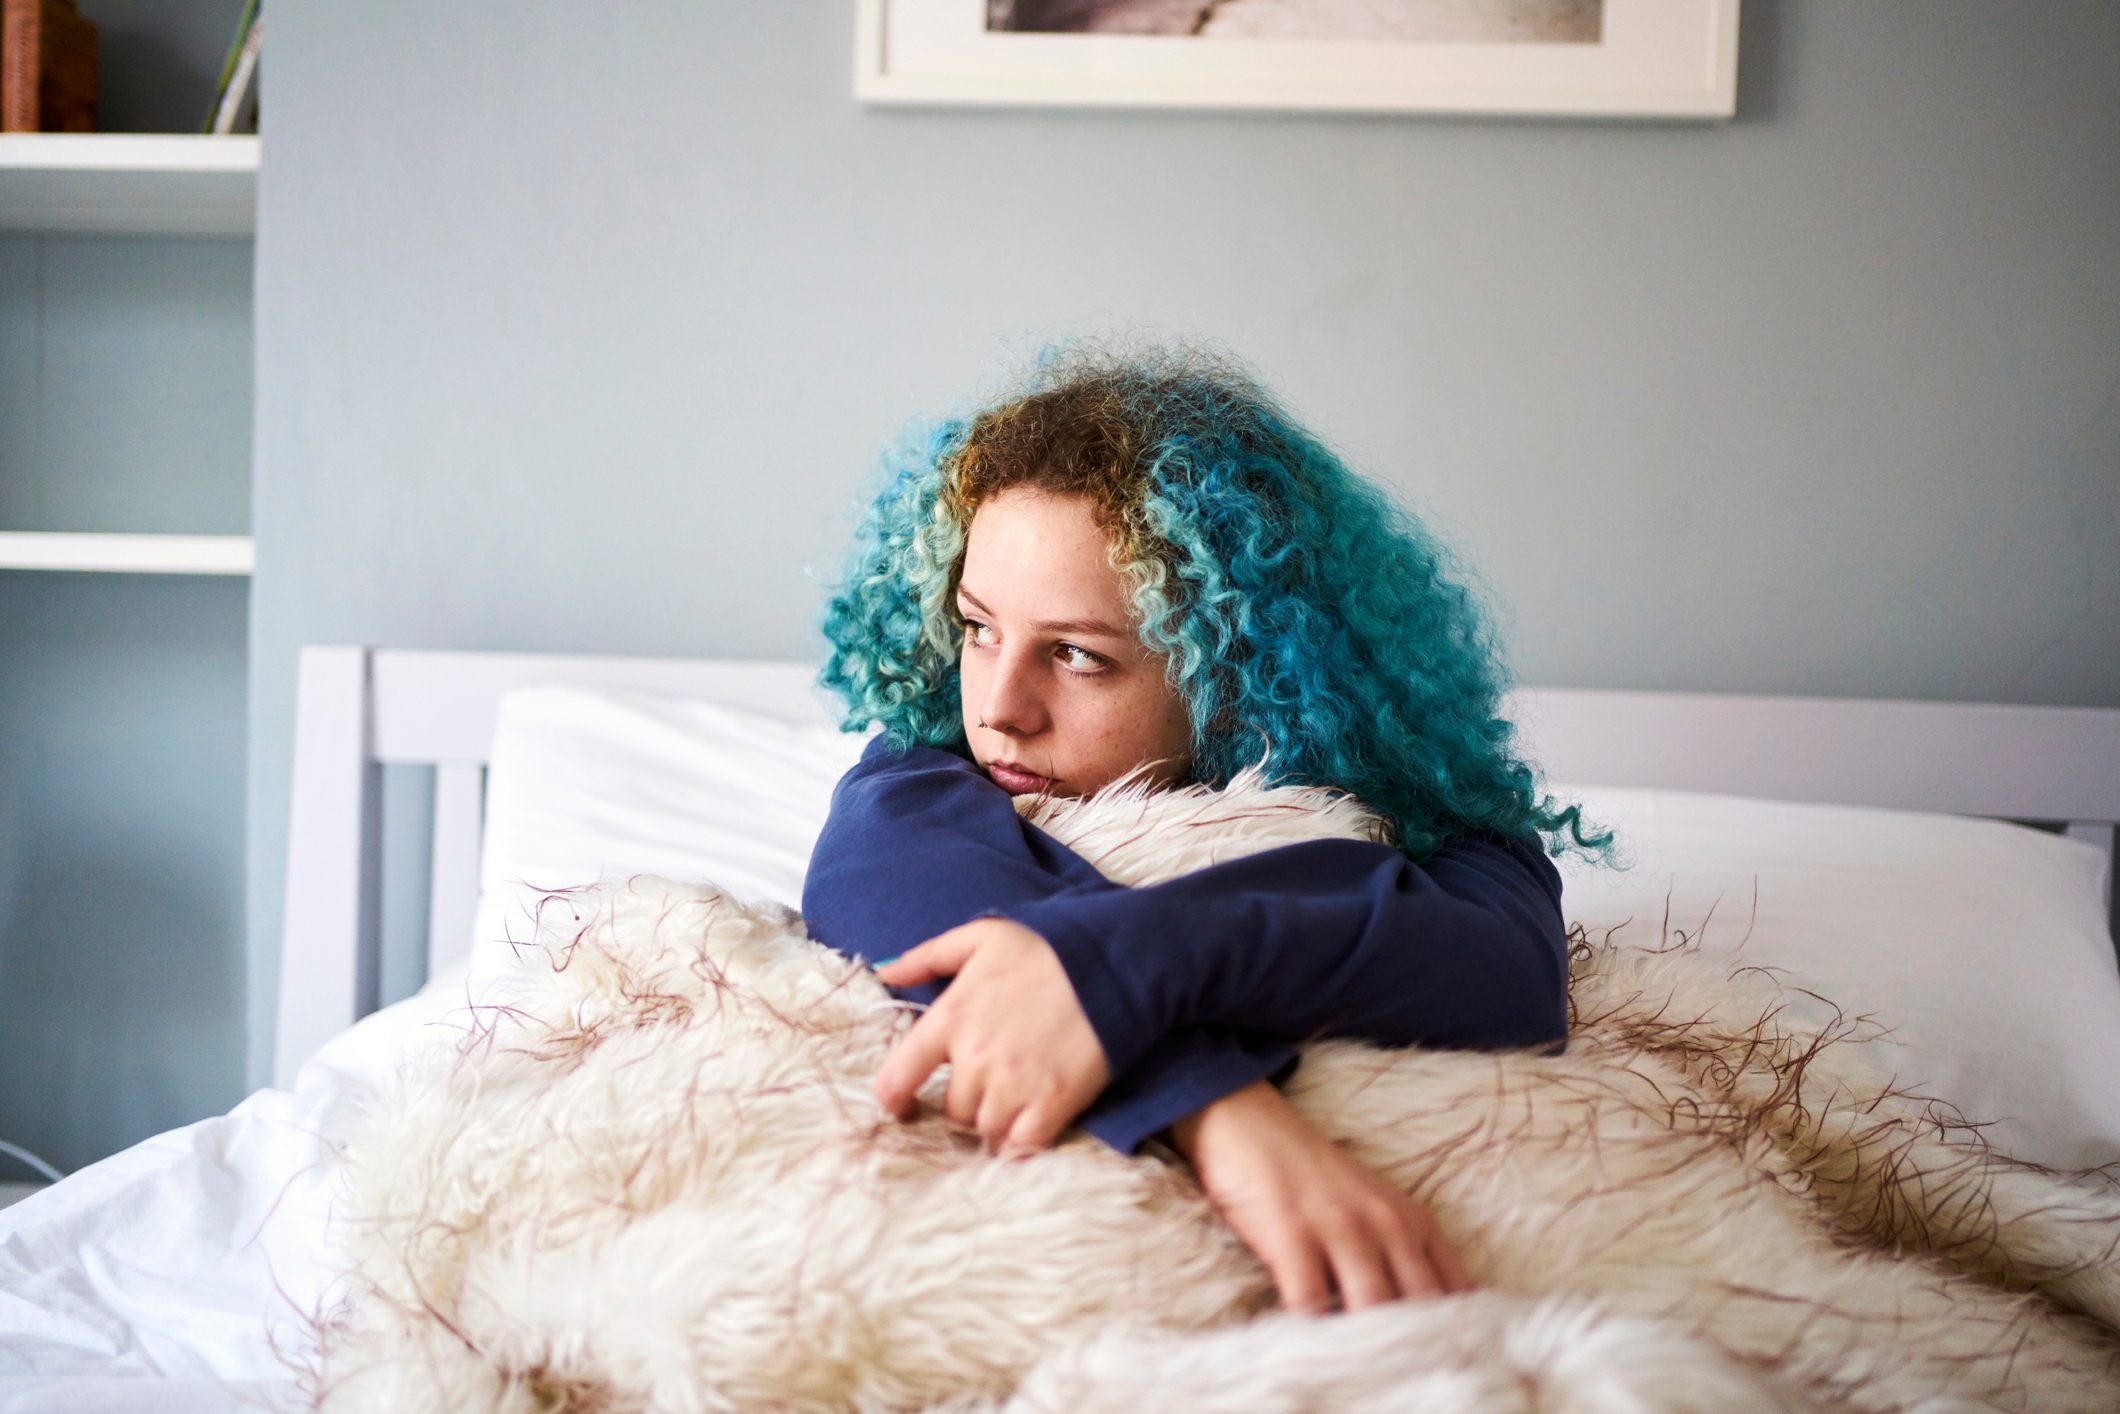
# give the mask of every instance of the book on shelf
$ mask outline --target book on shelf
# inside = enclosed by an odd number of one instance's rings
[[[246,0],[217,82],[214,100],[200,126],[200,133],[220,135],[257,130],[258,95],[256,77],[261,35],[259,0]]]
[[[96,132],[100,57],[97,26],[78,11],[72,0],[0,0],[0,132]]]

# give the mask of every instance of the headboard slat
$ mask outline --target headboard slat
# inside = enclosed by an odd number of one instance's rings
[[[435,976],[462,956],[472,935],[480,888],[485,766],[473,763],[443,763],[436,768],[429,901],[428,976]]]
[[[305,646],[299,659],[285,913],[278,987],[273,1084],[291,1089],[299,1067],[317,1047],[373,1009],[378,979],[376,857],[370,835],[377,831],[377,774],[369,744],[368,649]]]

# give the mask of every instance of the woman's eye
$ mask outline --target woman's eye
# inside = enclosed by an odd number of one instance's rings
[[[1077,671],[1098,671],[1104,666],[1105,660],[1099,656],[1075,645],[1062,643],[1058,649],[1064,654],[1076,655]]]
[[[1071,670],[1085,676],[1103,671],[1108,665],[1108,660],[1076,645],[1060,642],[1055,651],[1061,654]],[[986,646],[983,635],[989,632],[989,626],[979,620],[964,617],[965,639],[968,646]]]

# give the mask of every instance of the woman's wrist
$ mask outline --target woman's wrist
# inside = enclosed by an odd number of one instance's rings
[[[1357,1309],[1397,1297],[1451,1293],[1470,1286],[1463,1264],[1425,1204],[1357,1160],[1316,1127],[1267,1080],[1245,1086],[1172,1125],[1173,1141],[1190,1160],[1203,1195],[1272,1274],[1284,1308],[1291,1310]]]
[[[1268,1114],[1286,1107],[1286,1101],[1270,1081],[1260,1078],[1174,1122],[1170,1128],[1173,1145],[1197,1166],[1198,1152],[1203,1140],[1212,1144],[1215,1135],[1233,1123],[1242,1124],[1246,1118]]]

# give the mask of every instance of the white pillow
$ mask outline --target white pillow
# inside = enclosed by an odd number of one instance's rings
[[[531,939],[543,891],[643,873],[683,880],[715,882],[739,897],[798,908],[809,855],[828,813],[833,786],[859,759],[869,734],[840,732],[819,705],[811,722],[793,722],[701,699],[543,685],[511,690],[502,699],[488,770],[479,903],[469,976],[476,983],[511,970],[517,951],[507,941]]]
[[[2060,1167],[2088,1167],[2120,1160],[2120,978],[2105,905],[2108,866],[2103,853],[2082,842],[1999,821],[1895,810],[1802,804],[1674,791],[1554,784],[1551,789],[1615,832],[1635,865],[1623,873],[1562,859],[1565,914],[1597,939],[1615,927],[1614,941],[1655,944],[1664,927],[1700,936],[1706,950],[1741,949],[1745,961],[1784,969],[1784,983],[1810,989],[1852,1014],[1869,1013],[1893,1033],[1888,1053],[1903,1085],[1952,1102],[2004,1153]]]

